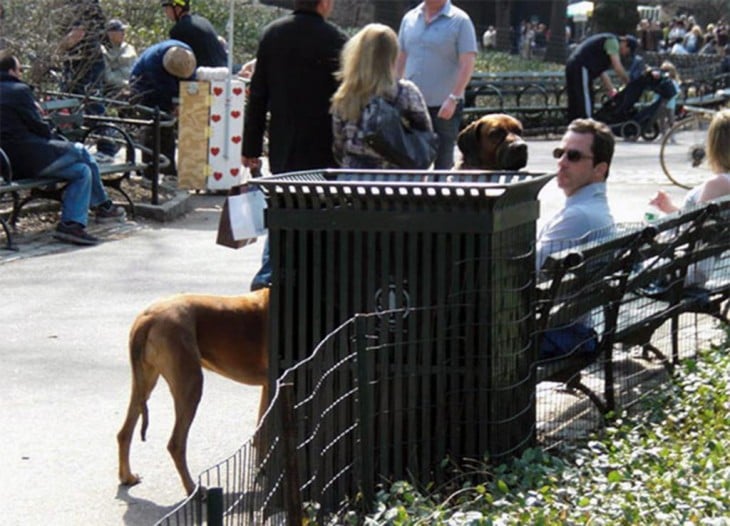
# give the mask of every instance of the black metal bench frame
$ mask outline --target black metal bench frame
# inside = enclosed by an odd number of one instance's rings
[[[603,415],[610,415],[616,410],[614,378],[614,348],[620,344],[625,348],[641,346],[645,358],[656,357],[670,373],[679,361],[678,331],[680,314],[691,312],[707,314],[728,323],[728,299],[730,295],[730,265],[725,265],[703,286],[691,285],[686,278],[694,265],[712,258],[724,262],[730,254],[730,198],[720,203],[710,203],[685,212],[672,214],[648,226],[620,226],[617,234],[602,241],[582,245],[553,254],[546,260],[538,286],[536,309],[538,343],[547,330],[568,325],[573,321],[600,311],[604,321],[598,329],[598,346],[595,353],[588,354],[569,353],[561,357],[538,360],[535,365],[537,382],[549,381],[562,383],[570,390],[584,392]],[[603,370],[604,380],[602,397],[583,382],[580,373],[596,365]],[[652,344],[652,335],[667,322],[671,323],[671,357]]]
[[[19,250],[13,239],[13,233],[17,232],[17,222],[23,209],[29,202],[39,199],[47,199],[61,202],[66,185],[66,182],[62,179],[50,176],[15,179],[8,155],[0,148],[0,162],[2,166],[0,170],[0,198],[4,195],[10,195],[12,200],[12,207],[8,220],[0,216],[0,225],[5,233],[6,241],[4,248],[10,250]],[[130,215],[134,218],[134,204],[132,198],[121,186],[124,181],[129,178],[132,172],[144,169],[146,165],[132,161],[99,165],[100,174],[104,186],[118,191],[127,201]]]
[[[539,344],[546,331],[569,327],[578,320],[602,316],[601,328],[597,326],[597,346],[594,353],[580,353],[578,349],[572,349],[563,356],[539,359],[536,363],[536,382],[548,381],[562,383],[570,390],[577,390],[588,396],[604,415],[614,407],[614,397],[612,387],[612,352],[619,305],[625,293],[631,270],[636,266],[639,259],[639,249],[654,233],[652,228],[630,228],[601,242],[593,242],[550,255],[541,269],[541,279],[537,288],[536,320]],[[581,371],[601,362],[607,379],[604,385],[603,398],[582,382]]]
[[[545,72],[532,72],[474,73],[466,88],[462,124],[466,125],[473,120],[490,113],[508,113],[521,120],[527,134],[563,131],[566,123],[565,77],[563,71],[547,71]],[[683,82],[678,102],[684,105],[689,105],[716,108],[730,99],[730,73],[709,73],[707,78],[691,78]],[[697,93],[691,97],[688,93]]]

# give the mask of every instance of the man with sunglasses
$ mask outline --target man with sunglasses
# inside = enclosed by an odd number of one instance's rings
[[[558,148],[554,150],[553,155],[557,161],[557,183],[566,196],[564,207],[549,220],[539,234],[537,242],[537,264],[539,269],[550,253],[581,243],[594,240],[609,234],[613,228],[614,220],[607,202],[606,189],[606,181],[615,146],[615,138],[608,126],[592,119],[577,119],[571,122]]]

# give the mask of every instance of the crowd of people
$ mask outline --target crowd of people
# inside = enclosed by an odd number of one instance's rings
[[[647,51],[667,52],[673,54],[696,54],[725,55],[728,42],[728,29],[726,21],[722,19],[715,22],[706,24],[704,28],[697,23],[693,15],[681,15],[675,17],[667,23],[656,20],[641,19],[637,28],[637,35],[641,43],[641,49]]]

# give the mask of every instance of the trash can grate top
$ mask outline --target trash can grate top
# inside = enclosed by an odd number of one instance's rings
[[[361,170],[317,170],[285,173],[255,179],[250,182],[260,187],[270,198],[277,195],[319,199],[336,198],[354,199],[374,197],[379,198],[403,198],[460,200],[474,198],[499,198],[509,193],[518,201],[533,200],[541,188],[554,174],[523,172],[429,171]]]

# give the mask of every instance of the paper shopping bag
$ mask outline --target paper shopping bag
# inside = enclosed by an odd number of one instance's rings
[[[233,187],[229,190],[229,194],[226,198],[220,218],[216,243],[233,248],[241,248],[256,241],[257,237],[265,234],[263,211],[266,206],[264,195],[259,188],[253,185],[247,184]]]

